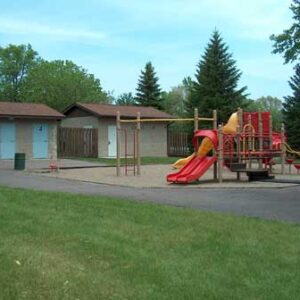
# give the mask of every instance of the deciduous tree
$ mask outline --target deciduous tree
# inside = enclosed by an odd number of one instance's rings
[[[65,61],[59,60],[51,61],[41,60],[40,62],[31,67],[26,80],[22,88],[22,100],[25,102],[33,102],[44,103],[58,110],[63,110],[68,105],[74,102],[107,102],[108,100],[107,94],[103,91],[100,84],[100,80],[95,78],[93,74],[88,74],[86,70],[70,61]]]
[[[116,104],[119,105],[136,105],[136,101],[134,97],[131,92],[127,93],[124,93],[119,96],[116,101]]]
[[[300,54],[300,0],[293,0],[290,9],[293,14],[293,18],[294,22],[290,28],[284,30],[281,34],[275,35],[276,34],[271,35],[270,39],[274,42],[273,45],[273,53],[278,53],[283,54],[284,59],[286,63],[292,62],[298,59]]]
[[[251,100],[247,108],[248,111],[267,111],[271,112],[272,116],[272,120],[273,128],[278,131],[280,131],[281,126],[282,122],[282,101],[276,97],[268,96],[264,97],[261,97],[256,100]]]
[[[21,101],[21,96],[20,91],[30,68],[38,59],[38,53],[32,49],[31,44],[25,45],[11,45],[11,44],[6,47],[0,47],[0,100],[5,101]]]

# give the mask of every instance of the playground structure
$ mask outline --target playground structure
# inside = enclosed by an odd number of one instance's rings
[[[291,171],[291,160],[286,160],[286,153],[299,153],[291,149],[287,143],[283,124],[280,133],[272,131],[272,118],[270,112],[243,112],[240,108],[237,113],[233,113],[225,126],[219,125],[218,130],[200,130],[195,133],[193,142],[195,149],[195,153],[188,157],[177,161],[172,167],[181,169],[177,172],[167,175],[167,181],[175,183],[190,183],[200,178],[210,167],[216,161],[218,161],[218,180],[221,184],[223,180],[223,165],[231,171],[237,173],[237,180],[240,180],[240,173],[246,173],[250,181],[271,178],[273,159],[275,157],[281,157],[281,173],[284,174],[285,170],[285,162],[290,163],[290,173]],[[198,148],[198,138],[204,137],[200,146]],[[216,150],[214,155],[208,156],[212,149]],[[295,168],[300,169],[300,165],[295,164]]]
[[[141,123],[164,122],[194,122],[194,132],[198,131],[199,125],[199,121],[207,121],[212,122],[214,129],[217,129],[217,114],[216,110],[213,110],[213,114],[211,118],[205,117],[199,117],[198,113],[198,109],[194,109],[194,118],[174,118],[162,119],[164,118],[154,119],[155,118],[149,119],[147,118],[141,119],[139,111],[136,119],[122,119],[119,111],[117,112],[116,123],[117,132],[116,133],[117,156],[116,167],[116,172],[117,176],[121,176],[121,139],[122,133],[124,138],[124,161],[125,175],[128,175],[129,170],[133,172],[133,175],[141,175],[141,164],[140,143],[140,139]],[[129,123],[137,125],[133,131],[133,149],[131,156],[128,150],[128,131],[126,128],[122,128],[122,124],[131,124]],[[218,167],[215,164],[215,174]],[[129,161],[131,162],[129,165]]]
[[[270,112],[244,112],[240,109],[235,113],[233,113],[225,126],[221,125],[217,126],[217,112],[213,110],[213,116],[210,118],[199,118],[197,109],[194,110],[194,118],[150,119],[141,119],[139,112],[136,119],[121,119],[119,111],[117,115],[117,176],[121,175],[121,148],[120,137],[123,131],[125,138],[125,174],[128,174],[127,130],[120,126],[124,123],[132,123],[136,124],[134,132],[133,158],[131,156],[134,175],[141,175],[140,138],[141,123],[146,122],[160,122],[164,121],[173,122],[194,122],[194,134],[193,143],[195,152],[187,158],[178,160],[172,167],[181,170],[167,175],[167,181],[173,183],[190,183],[197,180],[213,165],[214,167],[213,178],[221,183],[223,180],[223,167],[228,168],[231,172],[235,172],[237,180],[240,180],[240,173],[246,173],[250,181],[271,178],[273,159],[275,157],[281,157],[281,174],[285,174],[285,163],[289,164],[289,170],[291,173],[292,158],[287,157],[287,153],[300,156],[300,153],[291,149],[286,140],[284,125],[282,125],[281,132],[273,132],[272,125],[272,117]],[[199,130],[199,121],[210,121],[213,125],[211,130]],[[299,174],[300,164],[294,164]],[[202,139],[199,147],[199,139]]]

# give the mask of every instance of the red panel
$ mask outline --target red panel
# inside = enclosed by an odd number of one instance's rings
[[[247,124],[249,124],[249,119],[251,120],[251,124],[254,128],[256,134],[258,131],[258,112],[244,112],[244,127]]]
[[[244,112],[244,125],[248,124],[249,122],[249,118],[251,118],[251,123],[255,130],[255,133],[259,134],[258,123],[258,117],[259,113],[257,112]],[[270,112],[262,112],[262,130],[264,135],[268,135],[270,131],[270,125],[269,127],[270,117]]]
[[[262,119],[263,133],[264,135],[268,135],[270,132],[270,112],[262,112]]]

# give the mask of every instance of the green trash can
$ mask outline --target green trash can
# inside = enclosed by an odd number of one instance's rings
[[[25,168],[25,153],[15,153],[14,165],[14,169],[17,170],[24,170]]]

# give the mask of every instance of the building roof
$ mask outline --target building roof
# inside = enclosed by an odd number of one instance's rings
[[[75,103],[65,109],[63,113],[66,115],[73,109],[76,107],[85,111],[93,114],[99,117],[116,117],[118,110],[120,113],[121,117],[130,118],[136,118],[139,111],[140,113],[140,118],[155,118],[159,119],[170,118],[175,118],[175,117],[167,113],[161,111],[152,107],[136,106],[117,105],[97,103]]]
[[[64,115],[44,104],[30,103],[8,102],[0,102],[0,118],[6,117],[23,118],[32,118],[55,119],[60,119],[64,118]]]

